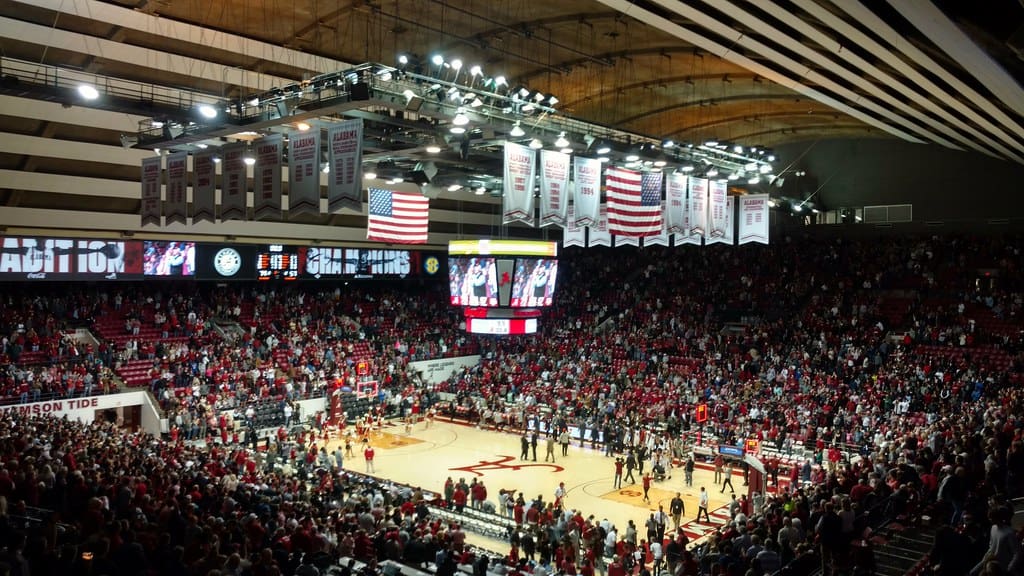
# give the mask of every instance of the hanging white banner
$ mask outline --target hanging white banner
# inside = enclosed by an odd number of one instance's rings
[[[142,159],[141,167],[141,204],[140,213],[142,226],[153,224],[160,226],[161,221],[161,191],[162,169],[162,157],[158,155]]]
[[[713,236],[710,235],[705,238],[705,244],[709,245],[719,243],[733,245],[735,242],[735,235],[733,230],[734,224],[734,219],[732,215],[735,206],[733,197],[726,197],[725,206],[721,212],[721,217],[724,221],[721,226],[720,233]]]
[[[707,239],[717,241],[725,236],[727,190],[726,183],[715,180],[709,182],[707,207],[708,215],[708,229],[706,235]]]
[[[223,155],[222,166],[222,187],[220,216],[222,221],[233,220],[247,220],[247,167],[244,161],[247,146],[243,143],[222,146]]]
[[[188,174],[188,151],[170,153],[167,157],[167,178],[165,212],[165,224],[175,223],[187,224],[187,195],[186,197]]]
[[[738,244],[754,243],[769,244],[769,194],[756,194],[739,197],[739,223]]]
[[[213,160],[215,154],[212,150],[193,155],[193,224],[204,221],[214,223],[216,218],[215,209],[216,164]]]
[[[690,177],[689,180],[689,209],[690,221],[689,225],[691,241],[697,239],[695,243],[699,243],[699,239],[705,235],[707,230],[707,213],[708,179]]]
[[[575,206],[575,223],[580,226],[592,226],[596,224],[599,217],[601,189],[601,161],[594,159],[574,157],[574,178],[575,184],[573,196],[573,202]]]
[[[329,157],[328,192],[328,212],[335,213],[347,208],[362,213],[362,154],[363,124],[362,119],[354,119],[331,125],[327,132]]]
[[[606,204],[601,204],[599,207],[598,217],[595,226],[588,227],[589,235],[588,247],[599,246],[611,246],[611,235],[608,230],[607,209]]]
[[[272,134],[254,142],[253,147],[255,151],[256,162],[254,166],[254,215],[257,220],[281,219],[282,192],[281,165],[283,134]]]
[[[535,226],[534,203],[534,184],[536,172],[536,151],[528,147],[506,141],[504,147],[503,212],[502,224],[521,222],[531,226]]]
[[[563,247],[576,246],[582,247],[585,246],[585,228],[575,224],[574,206],[569,206],[567,210],[566,223],[563,232],[563,239],[562,243]]]
[[[317,127],[306,131],[293,131],[289,133],[288,141],[289,193],[289,204],[288,208],[290,216],[305,214],[320,215],[320,131]]]
[[[666,205],[664,219],[667,223],[667,230],[671,233],[690,233],[685,222],[688,216],[686,212],[687,176],[679,173],[669,174],[666,185]]]
[[[702,239],[702,235],[694,235],[690,234],[691,224],[690,198],[686,198],[684,202],[684,223],[683,230],[674,234],[674,245],[678,247],[682,245],[701,245]]]
[[[554,225],[565,226],[569,193],[570,155],[555,151],[542,150],[540,157],[540,191],[541,203],[540,226]]]

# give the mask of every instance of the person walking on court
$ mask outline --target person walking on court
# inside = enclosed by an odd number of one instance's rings
[[[529,456],[530,443],[529,439],[525,433],[521,438],[521,455],[520,459],[524,461],[528,460]]]
[[[532,461],[536,463],[537,459],[538,431],[537,433],[536,428],[532,433],[530,440],[530,445],[532,449],[532,457],[533,455]]]
[[[691,455],[690,453],[684,466],[685,478],[685,486],[693,486],[693,473],[695,465],[692,453]]]
[[[706,522],[710,523],[709,513],[708,515],[709,498],[708,494],[703,485],[700,489],[698,508],[698,513],[696,519],[699,523],[701,516],[702,511]]]
[[[717,483],[722,481],[722,474],[724,461],[724,457],[720,454],[717,454],[714,460],[714,482]]]
[[[733,485],[731,479],[733,471],[733,464],[730,460],[725,466],[724,471],[724,478],[722,484],[721,493],[724,493],[727,484],[730,490],[730,491],[734,491]]]
[[[645,473],[642,478],[643,496],[643,502],[650,503],[649,495],[649,491],[651,484],[651,477],[649,473]]]
[[[570,442],[570,436],[567,428],[560,433],[559,438],[559,442],[561,446],[562,457],[567,457],[567,453]]]
[[[626,478],[632,484],[636,483],[633,472],[636,467],[636,460],[634,455],[632,451],[627,455],[627,458],[625,464],[627,473]]]
[[[548,435],[546,442],[546,450],[545,461],[547,463],[549,456],[553,464],[555,461],[555,438],[553,433]]]
[[[370,445],[368,443],[364,451],[364,456],[366,467],[366,473],[375,473],[374,464],[374,459],[375,453],[373,447]]]
[[[670,502],[670,512],[674,525],[675,530],[679,530],[682,515],[685,513],[685,506],[684,502],[681,498],[681,493],[677,492],[674,498]]]
[[[616,458],[615,463],[615,472],[613,480],[613,488],[617,489],[621,489],[622,479],[622,475],[624,464],[622,458]]]

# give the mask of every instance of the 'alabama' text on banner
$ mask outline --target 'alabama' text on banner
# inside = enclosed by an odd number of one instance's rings
[[[690,177],[689,180],[689,199],[690,205],[689,209],[690,221],[690,240],[698,239],[696,243],[699,243],[699,239],[706,235],[707,227],[707,215],[708,183],[707,179]]]
[[[293,131],[289,133],[288,146],[289,180],[289,216],[308,214],[316,215],[320,213],[320,131],[318,127],[307,131]]]
[[[708,210],[708,230],[706,236],[708,243],[717,242],[726,235],[726,223],[727,219],[726,210],[727,188],[725,183],[717,180],[713,180],[709,182],[708,201],[707,212]]]
[[[226,145],[222,147],[223,154],[222,169],[221,220],[247,220],[247,169],[244,159],[246,146],[243,142],[238,144]]]
[[[362,146],[363,124],[362,119],[354,119],[331,125],[327,132],[329,164],[328,183],[328,211],[335,214],[345,207],[362,213]]]
[[[599,207],[598,218],[594,226],[588,227],[589,233],[589,238],[588,247],[597,246],[611,246],[611,235],[608,229],[608,224],[607,209],[606,205],[602,204]]]
[[[159,225],[161,221],[160,217],[161,211],[161,199],[162,159],[161,155],[142,159],[141,170],[141,225],[144,226],[152,224]]]
[[[282,199],[281,188],[281,163],[283,135],[279,134],[272,134],[254,142],[256,161],[254,168],[254,217],[259,220],[280,219]]]
[[[769,194],[756,194],[739,197],[739,213],[738,217],[739,223],[738,244],[754,243],[769,244]]]
[[[507,224],[514,222],[522,222],[531,226],[535,224],[534,207],[534,184],[536,169],[536,151],[528,147],[506,141],[504,146],[503,213],[502,223]]]
[[[204,221],[215,223],[215,197],[216,175],[216,165],[213,160],[214,152],[208,151],[194,155],[193,160],[193,224]]]
[[[570,163],[572,156],[557,151],[547,150],[542,150],[540,158],[540,187],[541,207],[540,226],[554,225],[565,226],[566,216],[566,209],[568,205]]]
[[[687,216],[685,212],[686,208],[687,176],[679,173],[673,173],[668,176],[666,186],[666,205],[665,212],[666,228],[669,233],[679,233],[684,232],[689,233],[688,227],[685,222]]]
[[[573,201],[575,208],[575,224],[582,226],[591,226],[595,225],[599,217],[601,189],[601,161],[594,159],[574,157],[574,185]]]
[[[166,224],[179,223],[186,224],[187,200],[186,194],[188,171],[188,151],[170,153],[167,157],[167,181],[165,210]]]
[[[575,246],[582,247],[585,245],[585,228],[575,224],[574,206],[569,206],[567,210],[566,223],[563,234],[563,239],[562,243],[563,247]]]

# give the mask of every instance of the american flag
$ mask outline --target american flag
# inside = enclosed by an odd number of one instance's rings
[[[611,167],[606,174],[608,224],[609,232],[617,236],[638,237],[654,236],[661,233],[662,211],[661,199],[662,179],[663,174],[659,172],[640,173],[632,170]]]
[[[369,207],[367,239],[391,243],[420,244],[426,243],[428,238],[428,218],[429,199],[419,194],[404,193],[381,189],[369,188]]]

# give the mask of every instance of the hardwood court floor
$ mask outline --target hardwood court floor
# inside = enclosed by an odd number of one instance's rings
[[[662,504],[667,514],[670,501],[678,490],[684,501],[683,527],[692,542],[728,521],[727,505],[730,493],[719,494],[719,486],[713,484],[713,472],[699,468],[694,471],[694,487],[684,487],[684,475],[681,469],[674,469],[671,479],[653,483],[650,492],[651,504],[643,503],[639,474],[635,486],[625,482],[620,490],[613,489],[614,460],[603,455],[599,449],[581,448],[578,443],[571,444],[567,457],[561,457],[561,446],[556,444],[556,462],[544,463],[545,447],[542,440],[538,447],[538,462],[520,460],[520,437],[514,434],[483,430],[460,424],[437,421],[428,429],[422,421],[407,436],[403,425],[388,426],[369,435],[375,450],[375,476],[419,487],[429,491],[441,492],[447,478],[483,481],[488,491],[488,499],[497,504],[499,489],[522,491],[527,500],[542,494],[545,502],[552,502],[559,482],[565,482],[567,492],[566,505],[598,520],[608,518],[622,534],[629,518],[636,524],[639,538],[646,537],[645,520]],[[709,491],[711,522],[694,523],[698,505],[698,495],[701,484]],[[358,440],[354,446],[356,457],[345,460],[345,468],[360,472],[367,472]],[[507,544],[470,534],[470,541],[495,551],[507,552]],[[732,479],[737,491],[741,490],[742,477],[737,475]],[[332,441],[327,450],[332,450],[338,441]]]

